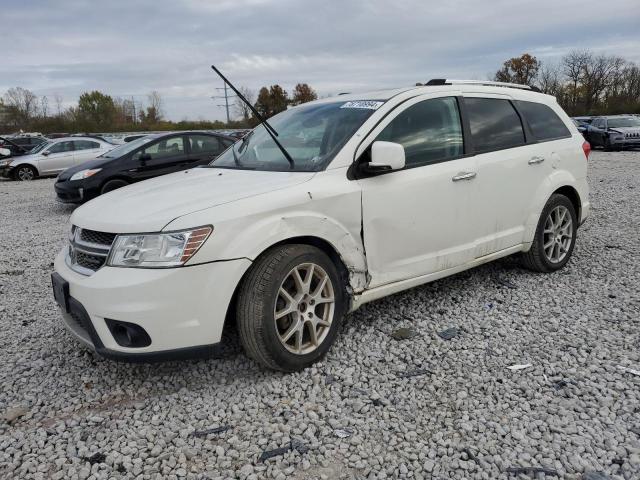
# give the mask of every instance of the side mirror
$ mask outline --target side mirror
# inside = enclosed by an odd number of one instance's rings
[[[141,163],[143,166],[147,161],[151,160],[151,155],[148,153],[141,153],[138,157],[138,159]]]
[[[48,151],[43,151],[42,154],[43,156],[47,156],[51,153]]]
[[[398,143],[382,141],[375,141],[371,147],[371,158],[370,162],[362,164],[363,171],[370,174],[377,174],[385,172],[403,169],[405,166],[405,151],[403,146]]]

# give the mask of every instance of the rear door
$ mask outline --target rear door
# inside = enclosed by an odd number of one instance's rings
[[[188,160],[185,165],[185,166],[189,167],[208,164],[227,148],[226,147],[220,138],[214,135],[196,134],[191,134],[186,137],[189,149]]]
[[[61,141],[54,144],[43,151],[37,161],[38,166],[37,167],[40,175],[51,175],[56,174],[74,165],[74,141]]]
[[[184,169],[187,162],[187,154],[185,146],[185,139],[183,135],[174,135],[176,136],[164,137],[136,152],[132,157],[131,162],[133,166],[128,172],[134,180],[142,180],[155,177]]]
[[[74,164],[78,165],[82,163],[95,158],[102,153],[101,145],[99,142],[91,140],[74,140],[74,145],[75,149],[74,154]]]
[[[464,155],[463,132],[457,98],[453,96],[437,97],[418,97],[408,101],[391,114],[373,130],[361,148],[367,149],[359,155],[361,160],[369,151],[371,143],[376,140],[395,142],[404,145],[406,158],[406,169],[358,179],[362,191],[363,234],[371,287],[420,276],[460,265],[472,260],[475,235],[472,228],[473,215],[471,205],[475,185],[475,158]]]
[[[474,209],[476,213],[474,220],[477,236],[475,257],[479,258],[523,243],[525,230],[532,204],[538,190],[551,172],[552,164],[552,151],[538,146],[525,126],[518,111],[509,97],[500,95],[465,94],[465,109],[468,119],[474,150],[476,154],[478,178]]]

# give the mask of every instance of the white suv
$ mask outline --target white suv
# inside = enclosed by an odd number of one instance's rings
[[[54,293],[68,328],[80,341],[108,358],[145,361],[210,354],[220,345],[224,322],[236,322],[243,347],[250,357],[271,368],[294,372],[322,358],[336,337],[344,315],[367,302],[519,252],[527,268],[548,273],[563,267],[572,255],[578,227],[589,214],[587,175],[588,144],[552,97],[512,85],[436,80],[424,86],[325,99],[292,108],[268,120],[283,150],[272,139],[263,124],[216,159],[211,165],[160,177],[108,193],[75,210],[71,218],[69,242],[55,259]]]

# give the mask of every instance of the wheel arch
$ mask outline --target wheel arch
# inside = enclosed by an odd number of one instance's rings
[[[35,172],[36,173],[36,177],[40,176],[40,173],[38,167],[32,163],[28,162],[23,162],[21,163],[20,163],[12,169],[13,176],[15,177],[17,171],[20,167],[27,166],[31,167]]]
[[[577,190],[573,186],[569,185],[566,185],[556,189],[549,197],[554,194],[560,194],[568,198],[571,202],[573,206],[579,223],[581,218],[582,218],[581,214],[582,204],[580,196]]]
[[[284,245],[307,245],[316,247],[325,253],[329,257],[336,267],[344,283],[346,289],[348,306],[347,311],[351,311],[351,305],[353,298],[353,289],[350,280],[350,270],[335,246],[325,239],[317,236],[308,235],[287,238],[274,243],[265,248],[255,257],[254,262],[273,248]],[[252,270],[250,266],[244,273],[235,287],[233,294],[228,305],[223,328],[225,330],[235,324],[237,296],[242,284]]]

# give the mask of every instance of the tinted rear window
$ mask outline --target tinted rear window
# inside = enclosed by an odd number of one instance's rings
[[[527,121],[536,140],[551,140],[561,138],[570,137],[571,135],[569,131],[565,125],[555,112],[551,108],[546,105],[534,102],[520,101],[516,101],[516,105]]]
[[[519,146],[525,143],[524,131],[518,114],[508,100],[485,98],[465,98],[465,105],[469,119],[471,132],[475,150],[479,153]]]

